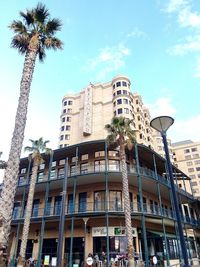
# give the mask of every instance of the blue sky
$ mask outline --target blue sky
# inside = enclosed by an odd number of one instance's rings
[[[140,92],[145,104],[149,106],[152,116],[161,115],[172,115],[175,119],[175,123],[171,129],[169,134],[173,141],[178,141],[186,139],[200,140],[199,134],[200,130],[199,92],[200,82],[200,10],[199,1],[191,0],[127,0],[123,1],[117,0],[103,0],[99,1],[85,0],[56,0],[42,1],[46,4],[52,16],[60,18],[64,25],[58,36],[64,43],[64,49],[58,52],[48,51],[46,61],[42,64],[37,62],[32,83],[24,145],[28,145],[28,138],[36,139],[41,136],[50,141],[53,148],[57,147],[60,123],[59,119],[61,110],[62,97],[69,92],[78,92],[90,83],[110,81],[115,75],[122,73],[128,76],[132,83],[132,91]],[[0,47],[1,92],[0,103],[0,116],[1,126],[0,151],[3,151],[3,158],[7,158],[13,127],[19,92],[19,87],[24,59],[18,52],[10,47],[12,33],[7,26],[14,20],[19,18],[19,11],[24,11],[28,8],[35,7],[38,1],[12,0],[1,0],[0,5],[1,12],[0,29],[1,36]]]

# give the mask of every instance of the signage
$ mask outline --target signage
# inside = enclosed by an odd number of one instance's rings
[[[50,261],[50,255],[45,255],[44,258],[44,265],[49,265]]]
[[[124,227],[108,227],[108,236],[126,236],[126,228]],[[92,235],[93,237],[102,236],[107,236],[107,228],[105,227],[93,227],[92,230]],[[137,230],[136,228],[132,228],[132,235],[135,237],[137,237]]]

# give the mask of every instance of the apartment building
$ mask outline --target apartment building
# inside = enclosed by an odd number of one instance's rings
[[[111,266],[114,261],[117,266],[127,266],[127,245],[124,210],[124,199],[122,187],[121,166],[118,150],[108,146],[104,139],[94,141],[84,142],[58,149],[53,151],[52,155],[45,155],[44,162],[40,167],[35,190],[30,229],[26,253],[26,259],[33,258],[38,266],[42,264],[49,266],[56,266],[58,245],[63,235],[62,252],[62,266],[73,266],[82,267],[89,253],[100,256],[99,266]],[[143,145],[138,145],[126,152],[132,225],[133,229],[134,258],[143,262],[144,266],[152,266],[152,259],[155,254],[158,260],[158,266],[164,266],[179,265],[181,257],[174,206],[171,194],[171,185],[167,175],[165,159],[161,157],[147,146]],[[20,162],[17,191],[15,197],[10,238],[9,255],[13,262],[18,258],[21,239],[29,185],[32,172],[32,164],[28,158],[23,158]],[[192,194],[181,188],[176,183],[175,188],[180,204],[180,209],[184,235],[189,258],[195,265],[198,261],[198,249],[200,245],[200,210]],[[178,174],[179,179],[186,180],[185,174],[173,166],[173,172]],[[61,227],[62,210],[64,211],[65,219],[65,226],[63,231]],[[63,202],[62,197],[66,189],[66,201]],[[105,257],[101,258],[101,251],[105,251]]]
[[[60,148],[80,142],[102,139],[106,139],[107,133],[104,128],[106,124],[110,123],[113,116],[122,116],[133,120],[133,129],[137,130],[137,142],[149,146],[153,147],[152,130],[150,126],[150,114],[148,109],[143,104],[141,96],[137,93],[131,93],[131,82],[128,77],[122,75],[118,75],[109,82],[103,83],[90,84],[76,95],[69,94],[65,96],[62,101],[62,112],[60,117],[61,123],[59,139],[59,146]]]
[[[193,191],[194,196],[199,198],[200,196],[200,142],[194,142],[190,140],[184,140],[186,141],[177,142],[172,144],[174,160],[174,164],[191,178],[191,184]]]

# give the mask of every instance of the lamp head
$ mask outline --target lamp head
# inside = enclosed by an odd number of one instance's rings
[[[161,133],[164,132],[166,132],[169,128],[174,122],[174,119],[172,117],[168,116],[161,116],[157,117],[151,120],[150,125],[150,126],[156,130]]]

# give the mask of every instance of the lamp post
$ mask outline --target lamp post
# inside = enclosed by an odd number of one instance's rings
[[[169,175],[171,186],[172,194],[175,210],[175,211],[177,222],[178,229],[180,240],[181,249],[184,262],[184,263],[183,267],[190,267],[189,263],[188,258],[187,250],[184,237],[179,208],[178,201],[176,193],[173,175],[172,165],[170,159],[168,146],[167,141],[166,133],[170,126],[174,123],[174,119],[168,116],[160,116],[155,118],[150,122],[150,126],[156,130],[161,134],[163,142],[166,159],[166,163],[168,168]]]

